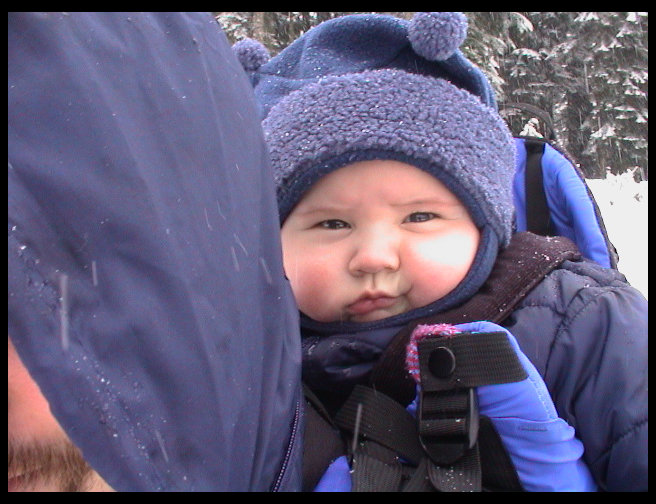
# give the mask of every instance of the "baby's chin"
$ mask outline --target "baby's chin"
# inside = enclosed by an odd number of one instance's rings
[[[353,315],[346,318],[348,322],[362,323],[371,322],[382,320],[398,315],[405,312],[391,313],[381,310],[376,310],[363,315]]]

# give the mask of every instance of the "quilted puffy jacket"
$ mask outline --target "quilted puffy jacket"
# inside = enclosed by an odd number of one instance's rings
[[[638,291],[627,284],[621,274],[614,270],[602,268],[589,261],[575,262],[566,261],[542,281],[522,302],[504,324],[516,337],[523,351],[534,364],[545,380],[559,414],[574,427],[585,448],[584,457],[602,491],[648,491],[648,303]]]

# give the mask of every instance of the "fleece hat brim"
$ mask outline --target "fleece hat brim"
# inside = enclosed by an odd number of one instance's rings
[[[512,167],[514,163],[514,144],[505,124],[493,109],[482,104],[476,97],[444,80],[431,78],[396,70],[377,70],[339,76],[331,76],[291,93],[276,104],[262,124],[274,168],[281,221],[285,219],[306,191],[320,178],[341,167],[354,162],[375,159],[393,159],[416,166],[441,180],[465,205],[479,228],[490,226],[503,246],[510,240],[513,215],[511,200]]]

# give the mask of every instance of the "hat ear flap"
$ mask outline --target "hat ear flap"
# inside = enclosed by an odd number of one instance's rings
[[[254,39],[247,38],[235,43],[232,47],[233,53],[234,53],[244,69],[249,72],[257,71],[260,67],[269,61],[270,57],[268,49],[260,42]]]
[[[432,61],[442,61],[447,59],[455,53],[466,38],[468,25],[467,18],[463,13],[455,12],[421,12],[415,14],[408,28],[408,38],[415,52],[426,59]]]

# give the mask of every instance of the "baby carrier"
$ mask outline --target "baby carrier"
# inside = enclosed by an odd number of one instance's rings
[[[528,231],[544,236],[564,236],[570,239],[577,245],[583,256],[596,262],[604,267],[617,269],[617,251],[609,240],[599,208],[592,193],[586,183],[583,173],[558,144],[551,119],[547,113],[529,104],[516,103],[507,105],[500,113],[507,117],[513,109],[528,113],[541,122],[547,138],[521,135],[515,136],[516,154],[516,167],[513,188],[517,231]]]
[[[467,337],[448,339],[427,338],[419,344],[419,360],[422,388],[416,420],[405,410],[416,394],[415,384],[405,367],[406,348],[412,331],[420,324],[459,323],[481,320],[501,323],[521,300],[551,271],[566,260],[590,259],[605,267],[616,268],[617,255],[608,238],[599,209],[579,169],[564,153],[553,145],[554,137],[550,122],[544,114],[538,114],[551,131],[551,139],[522,136],[515,137],[517,152],[514,198],[517,214],[517,229],[510,244],[501,254],[487,282],[469,302],[443,313],[412,322],[396,335],[376,365],[366,386],[357,385],[337,414],[331,415],[312,392],[306,388],[306,422],[304,455],[303,490],[312,491],[330,463],[340,455],[349,455],[353,491],[519,491],[523,489],[512,462],[490,420],[478,414],[475,397],[475,387],[524,379],[522,367],[501,333],[487,335],[485,352],[471,352]],[[442,364],[431,363],[429,357],[436,346],[444,346],[446,340],[458,366],[443,373]]]

